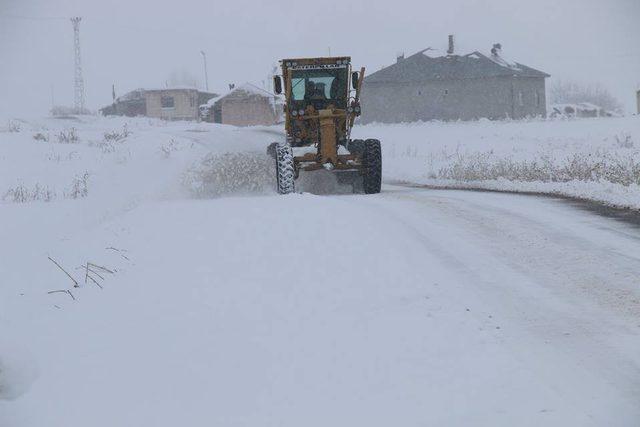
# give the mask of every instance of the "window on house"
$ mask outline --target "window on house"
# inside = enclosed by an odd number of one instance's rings
[[[536,91],[535,93],[535,97],[536,107],[540,107],[541,100],[540,93]]]
[[[161,107],[164,108],[175,108],[175,102],[173,97],[169,96],[162,96],[161,99]]]
[[[195,104],[194,98],[192,97],[189,98],[190,104],[190,105],[192,108]]]
[[[521,107],[524,106],[524,101],[523,94],[524,93],[520,92],[518,94],[518,100],[519,104]]]

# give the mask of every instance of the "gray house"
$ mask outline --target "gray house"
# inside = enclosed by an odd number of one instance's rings
[[[516,119],[531,116],[546,116],[545,79],[550,75],[524,65],[506,60],[501,56],[501,45],[495,44],[489,56],[476,51],[462,56],[453,54],[453,39],[451,38],[447,56],[428,56],[429,48],[406,58],[399,56],[396,63],[364,78],[361,99],[363,113],[361,122],[404,122],[436,120],[471,120],[480,118],[499,119],[512,118]]]
[[[161,89],[139,89],[129,92],[115,100],[113,104],[105,107],[100,110],[103,115],[144,116],[172,120],[199,120],[199,105],[218,95],[212,93],[202,92],[194,88],[163,88]]]

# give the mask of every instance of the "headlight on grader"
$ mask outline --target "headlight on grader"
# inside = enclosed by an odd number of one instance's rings
[[[302,116],[305,114],[305,110],[304,109],[300,109],[298,112],[299,115]]]
[[[296,117],[298,115],[298,111],[297,110],[293,110],[291,113],[292,116]]]

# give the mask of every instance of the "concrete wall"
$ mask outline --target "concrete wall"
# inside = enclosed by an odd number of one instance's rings
[[[221,99],[216,106],[220,108],[221,112],[220,121],[224,124],[239,126],[270,125],[275,124],[277,119],[273,108],[272,100],[268,98],[259,96],[251,96],[249,97]]]
[[[169,89],[167,90],[162,90],[146,91],[144,96],[146,100],[146,116],[170,120],[197,120],[199,116],[198,103],[198,91],[190,89]],[[161,101],[163,96],[173,97],[174,101],[174,108],[163,108]]]
[[[367,83],[365,78],[361,99],[363,112],[361,122],[404,122],[436,120],[471,120],[481,118],[500,119],[542,115],[546,115],[545,82],[543,78],[525,78],[497,77],[484,79],[469,79],[438,81],[433,81],[417,84],[389,83]]]

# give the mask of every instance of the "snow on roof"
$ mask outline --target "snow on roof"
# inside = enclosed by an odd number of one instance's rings
[[[430,47],[427,48],[417,52],[429,58],[432,58],[442,56],[441,52],[439,49],[435,49]]]
[[[212,94],[214,93],[201,90],[195,87],[189,86],[170,86],[168,87],[156,87],[138,88],[134,90],[128,92],[122,95],[117,98],[118,101],[127,101],[136,99],[140,99],[145,92],[155,92],[170,91],[181,90],[196,91],[200,93],[207,93]]]
[[[241,94],[257,96],[268,98],[275,101],[278,105],[284,103],[284,97],[281,95],[276,95],[253,84],[248,82],[229,90],[222,94],[216,97],[209,99],[204,105],[208,107],[213,107],[215,103],[222,99],[232,95],[238,96],[242,96]]]
[[[479,51],[475,51],[465,55],[443,55],[437,49],[427,48],[373,73],[364,78],[367,83],[412,82],[423,82],[429,80],[466,79],[516,75],[526,77],[547,78],[548,74],[505,58],[498,51],[496,55],[486,55]]]
[[[266,90],[260,88],[252,83],[247,82],[230,90],[216,99],[217,100],[227,97],[233,94],[238,96],[242,93],[249,95],[254,95],[269,98],[274,98],[276,95]]]
[[[499,65],[508,68],[515,70],[520,70],[520,68],[516,62],[504,57],[501,53],[497,53],[495,54],[491,54],[487,56],[490,60]]]
[[[139,90],[148,92],[153,91],[160,91],[181,90],[191,90],[200,91],[197,87],[191,86],[184,86],[176,85],[178,86],[159,87],[141,88],[137,90]]]
[[[251,83],[247,82],[240,86],[233,89],[230,93],[241,91],[245,92],[249,94],[262,96],[267,97],[273,97],[273,94]]]

